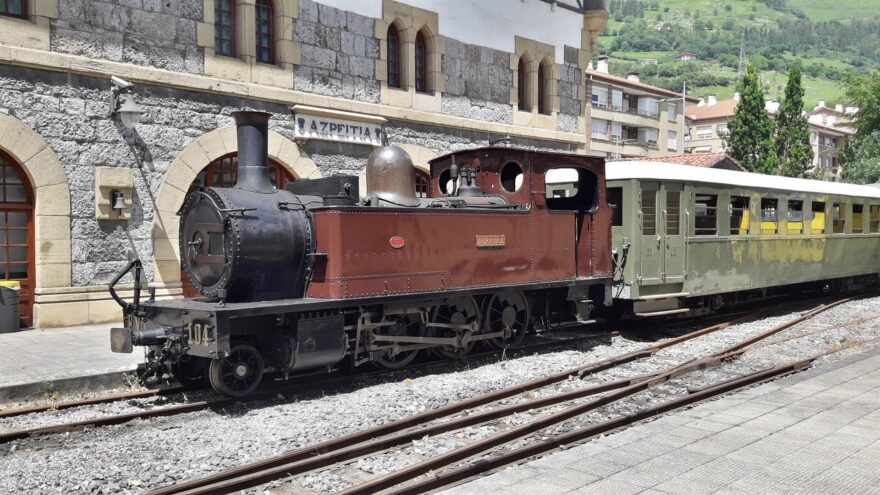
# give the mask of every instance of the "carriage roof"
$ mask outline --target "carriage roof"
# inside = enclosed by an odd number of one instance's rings
[[[850,184],[761,174],[721,169],[716,169],[639,160],[640,161],[610,162],[606,163],[606,177],[607,181],[632,179],[645,180],[674,181],[721,185],[749,189],[763,189],[818,194],[876,198],[880,199],[880,188],[873,186]]]

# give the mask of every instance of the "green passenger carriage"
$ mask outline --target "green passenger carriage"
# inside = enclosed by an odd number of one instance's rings
[[[607,201],[613,205],[612,240],[615,263],[613,290],[616,308],[643,317],[703,313],[747,299],[803,288],[848,288],[877,281],[880,244],[880,188],[645,161],[607,163]]]

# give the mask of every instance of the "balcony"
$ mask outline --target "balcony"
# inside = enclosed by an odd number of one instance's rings
[[[595,101],[591,101],[591,106],[599,109],[608,110],[651,118],[651,119],[660,120],[660,113],[647,110],[648,109],[641,109],[635,106],[630,106],[610,105],[604,102],[593,100]]]

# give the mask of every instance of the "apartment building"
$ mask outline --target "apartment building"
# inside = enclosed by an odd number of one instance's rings
[[[812,166],[822,170],[824,177],[830,180],[837,180],[841,171],[838,159],[839,154],[854,131],[851,127],[851,116],[858,110],[837,105],[834,109],[825,106],[825,102],[820,101],[818,106],[806,114],[810,130],[810,140],[813,150],[813,159]],[[719,100],[713,95],[687,106],[686,112],[689,131],[686,136],[685,153],[722,153],[726,151],[725,139],[728,133],[728,123],[734,117],[739,99],[739,95],[735,94],[733,99]],[[765,108],[772,117],[777,114],[780,106],[779,102],[768,100],[765,104]]]
[[[608,74],[608,58],[600,58],[596,67],[586,70],[586,80],[591,100],[589,115],[591,129],[590,140],[590,151],[591,155],[611,158],[632,157],[653,157],[683,152],[683,141],[686,128],[683,102],[698,100],[683,98],[682,94],[641,83],[637,74],[631,74],[624,78]]]

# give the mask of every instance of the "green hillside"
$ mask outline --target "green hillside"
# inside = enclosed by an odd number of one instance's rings
[[[600,51],[610,57],[611,72],[620,76],[632,71],[641,73],[642,81],[678,91],[685,82],[691,95],[702,96],[713,93],[727,99],[733,94],[737,79],[741,46],[747,60],[761,70],[761,78],[768,98],[779,99],[782,95],[788,68],[793,64],[801,64],[806,92],[805,105],[812,108],[820,99],[832,104],[842,99],[842,83],[849,74],[862,74],[880,67],[880,0],[687,0],[607,0],[611,16],[606,31],[600,38]],[[683,52],[695,53],[697,60],[681,62],[675,60]]]

